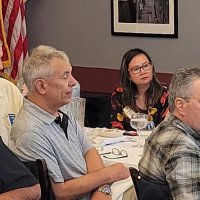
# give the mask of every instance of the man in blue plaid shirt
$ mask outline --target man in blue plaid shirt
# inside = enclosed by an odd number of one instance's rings
[[[179,69],[174,75],[171,82],[169,90],[169,110],[170,112],[165,119],[153,132],[149,137],[146,142],[142,159],[140,161],[139,168],[141,176],[159,183],[169,184],[170,189],[173,199],[178,200],[200,200],[200,68]]]

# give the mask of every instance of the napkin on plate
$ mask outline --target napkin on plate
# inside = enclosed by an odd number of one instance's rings
[[[123,136],[124,130],[114,129],[109,129],[103,128],[105,129],[99,129],[98,134],[98,136],[110,138],[120,137]]]

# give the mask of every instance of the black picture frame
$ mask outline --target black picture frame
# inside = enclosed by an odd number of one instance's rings
[[[149,37],[153,37],[174,38],[178,38],[178,0],[111,0],[111,31],[112,35],[121,36],[128,36]]]

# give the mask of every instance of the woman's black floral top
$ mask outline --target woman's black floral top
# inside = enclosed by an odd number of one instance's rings
[[[129,118],[123,110],[125,106],[122,102],[123,89],[122,87],[118,87],[112,94],[111,101],[112,107],[110,120],[112,129],[113,128],[117,128],[127,130],[133,130],[133,129],[130,125],[130,120]],[[168,91],[166,87],[164,87],[163,93],[157,103],[147,110],[141,110],[142,113],[147,113],[150,119],[150,120],[154,121],[156,127],[162,120],[163,120],[166,115],[166,114],[168,111]]]

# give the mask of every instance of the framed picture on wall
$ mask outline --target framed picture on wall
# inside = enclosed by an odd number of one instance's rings
[[[178,0],[111,0],[111,23],[112,35],[136,36],[147,37],[163,37],[178,38]]]

